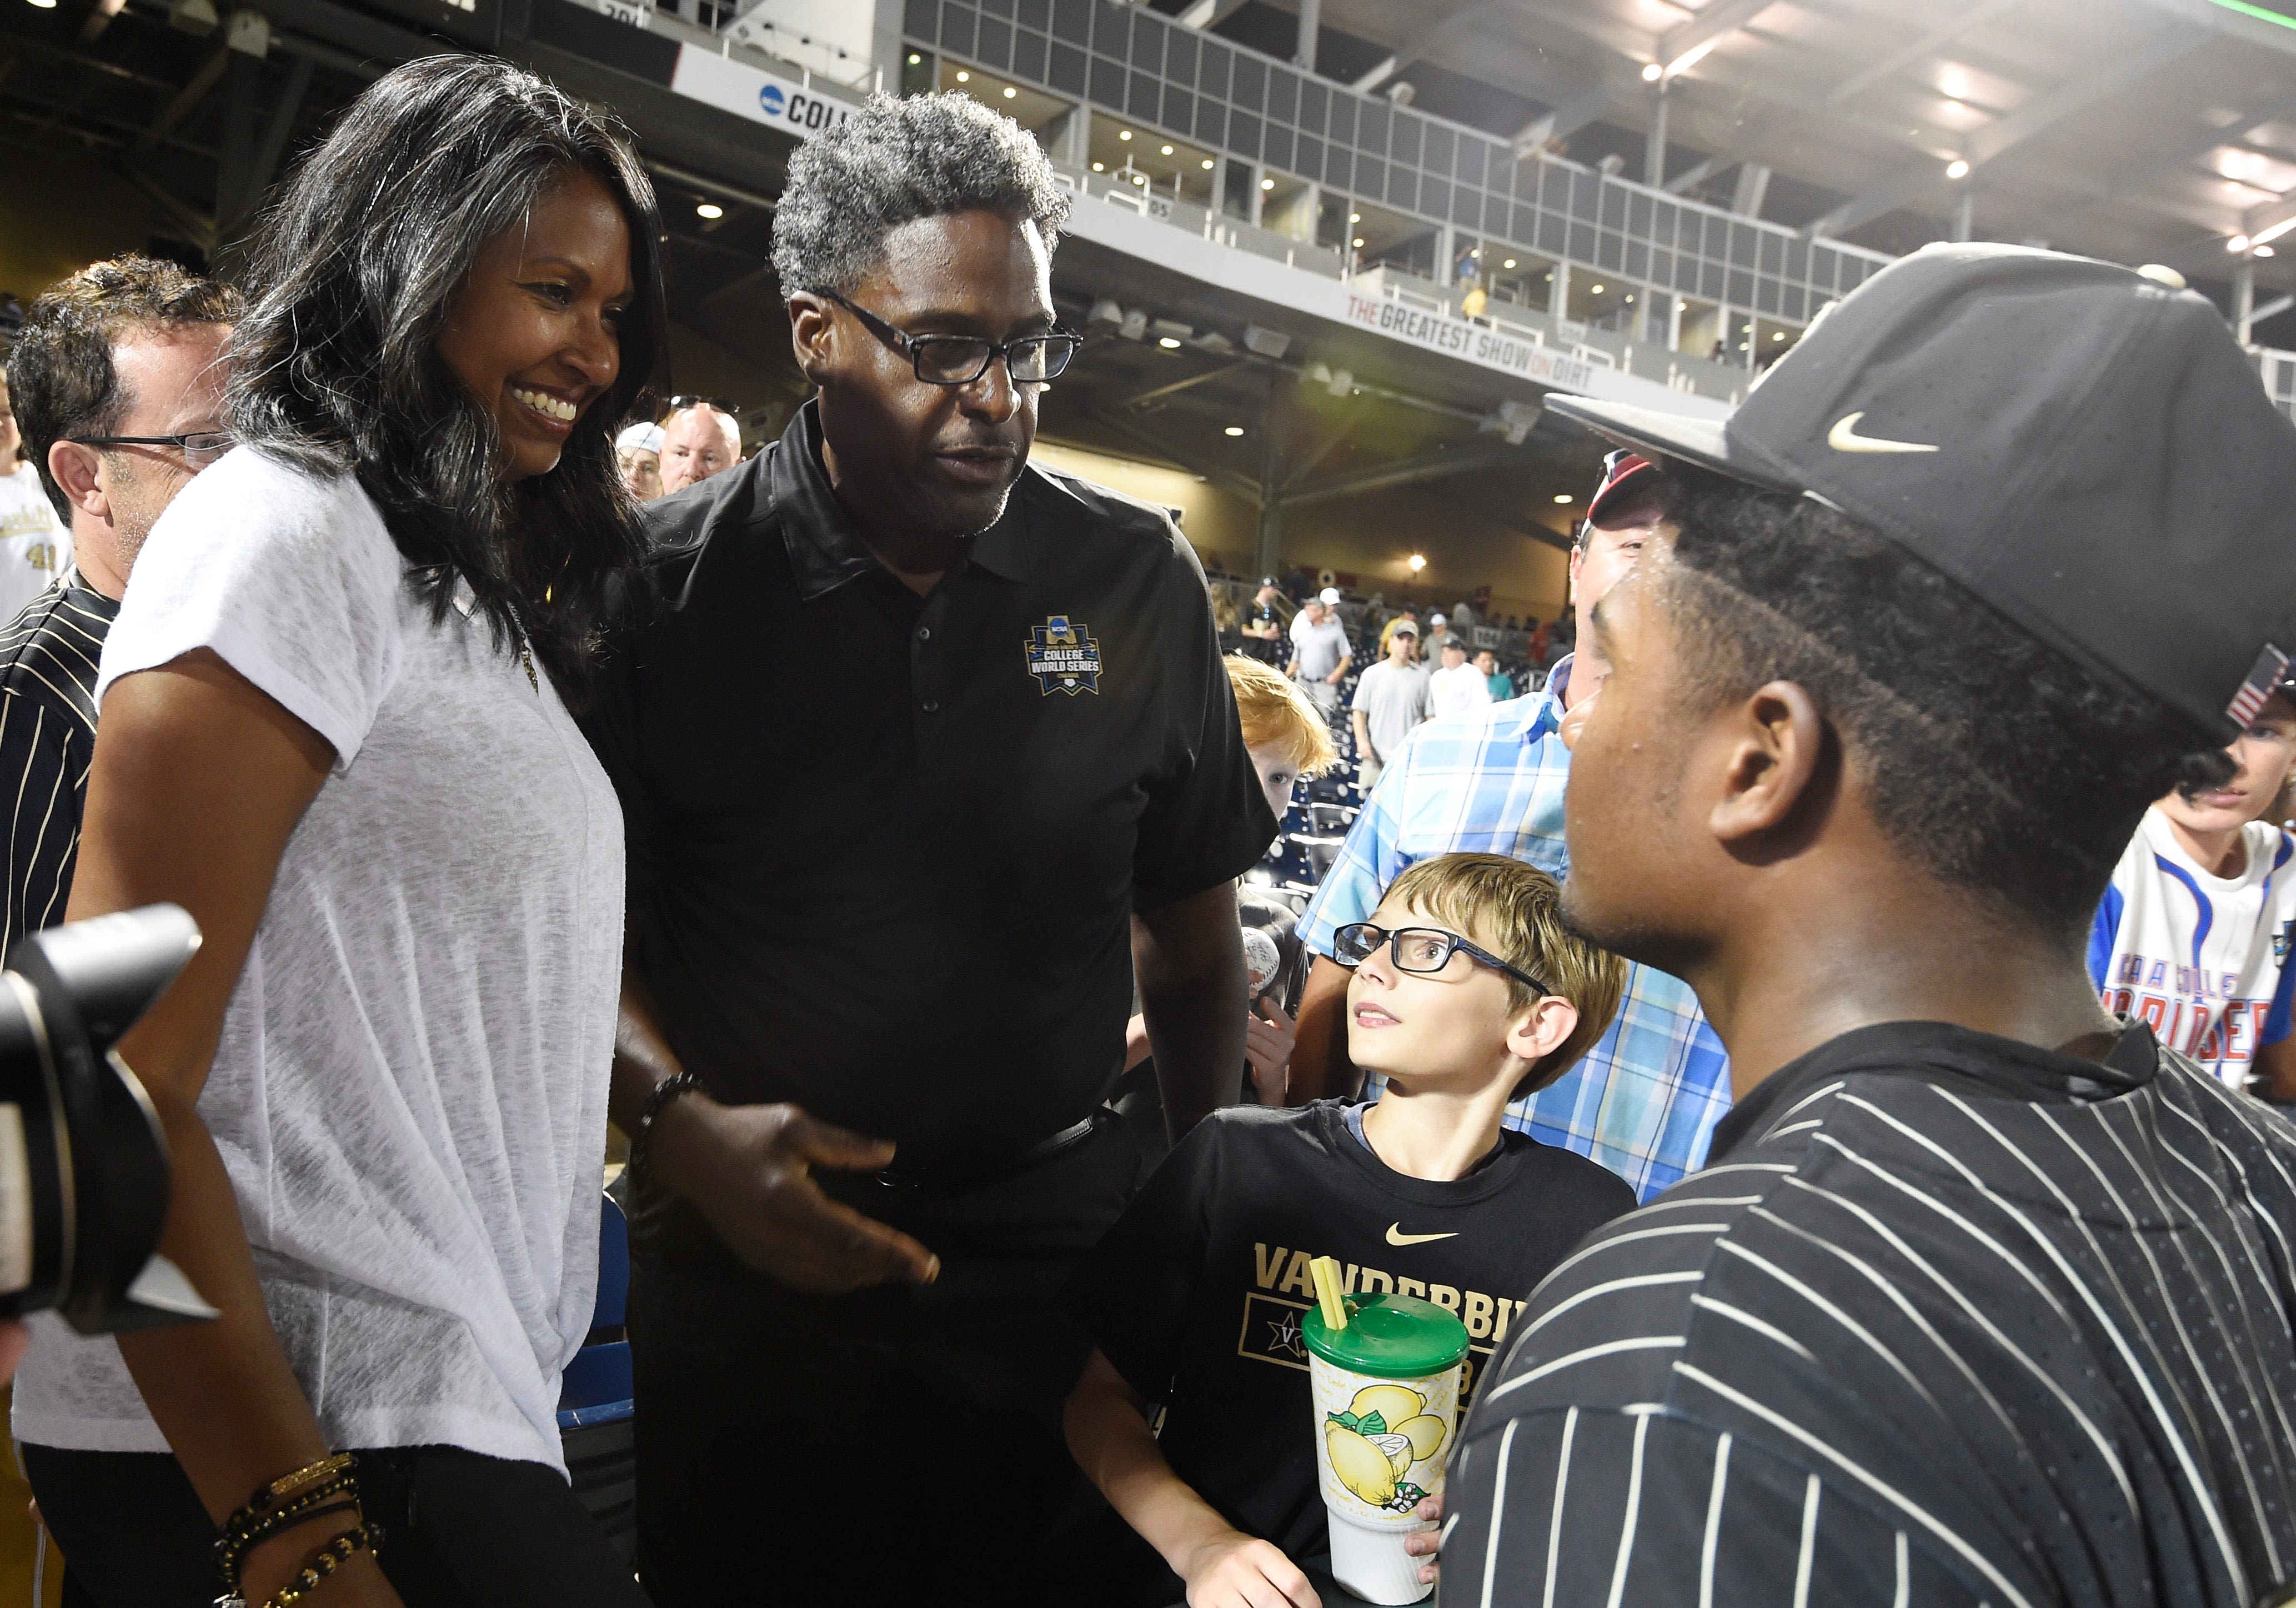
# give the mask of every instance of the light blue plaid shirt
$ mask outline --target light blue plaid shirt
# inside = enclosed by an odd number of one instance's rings
[[[1298,925],[1308,948],[1329,957],[1338,927],[1369,918],[1394,876],[1417,860],[1456,850],[1512,854],[1562,880],[1569,869],[1563,827],[1570,754],[1559,738],[1557,693],[1570,673],[1567,658],[1558,663],[1547,690],[1467,715],[1423,723],[1386,769]],[[1704,1162],[1713,1128],[1732,1103],[1726,1054],[1686,984],[1669,974],[1630,963],[1620,1016],[1585,1057],[1556,1082],[1508,1106],[1505,1123],[1541,1141],[1587,1155],[1623,1177],[1645,1202]]]

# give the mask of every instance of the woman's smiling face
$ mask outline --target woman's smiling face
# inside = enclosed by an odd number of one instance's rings
[[[537,198],[521,226],[504,232],[482,249],[449,313],[437,346],[442,360],[494,420],[504,451],[503,478],[516,480],[550,472],[579,418],[620,373],[619,324],[634,297],[629,228],[606,185],[586,171],[570,170]]]

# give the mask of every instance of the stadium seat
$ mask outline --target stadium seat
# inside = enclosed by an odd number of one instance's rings
[[[598,1287],[590,1334],[563,1373],[557,1417],[572,1487],[625,1561],[635,1552],[634,1401],[632,1360],[624,1326],[630,1269],[627,1218],[613,1197],[602,1194]]]

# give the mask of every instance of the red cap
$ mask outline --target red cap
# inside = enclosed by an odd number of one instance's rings
[[[1661,472],[1652,461],[1630,450],[1618,449],[1605,455],[1603,480],[1588,503],[1587,518],[1590,524],[1599,519],[1606,505],[1627,505],[1635,493],[1644,490]]]

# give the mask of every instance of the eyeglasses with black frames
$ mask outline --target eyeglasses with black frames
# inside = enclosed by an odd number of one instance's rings
[[[1333,935],[1333,959],[1351,969],[1369,960],[1380,948],[1391,943],[1393,962],[1398,970],[1420,975],[1439,973],[1447,966],[1456,953],[1462,953],[1523,983],[1545,997],[1554,992],[1546,983],[1458,935],[1441,929],[1423,927],[1387,930],[1365,922],[1340,926]]]
[[[182,453],[187,467],[200,471],[216,461],[235,444],[235,438],[228,431],[212,431],[155,436],[111,436],[86,438],[65,438],[76,444],[94,447],[143,446],[171,447]]]
[[[1058,327],[1050,332],[997,343],[980,337],[936,333],[910,334],[833,291],[822,287],[813,292],[841,306],[885,345],[910,358],[916,379],[924,383],[951,388],[970,385],[985,374],[991,363],[1002,357],[1011,380],[1017,384],[1046,382],[1062,373],[1083,342],[1083,336]]]

